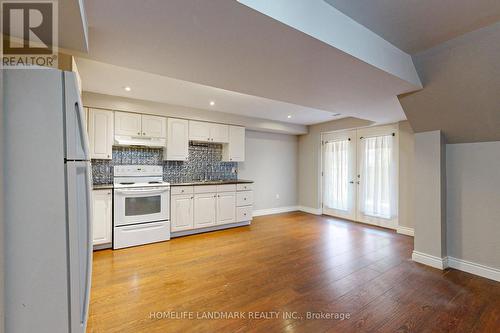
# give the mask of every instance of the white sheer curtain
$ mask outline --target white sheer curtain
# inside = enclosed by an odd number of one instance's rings
[[[348,140],[343,140],[339,141],[329,142],[325,143],[325,152],[324,175],[325,179],[324,200],[324,205],[329,208],[347,211],[348,209]]]
[[[393,145],[394,136],[390,135],[373,137],[362,139],[362,157],[360,174],[361,178],[360,204],[361,212],[365,215],[389,219],[393,218],[396,213],[395,182],[395,169]]]

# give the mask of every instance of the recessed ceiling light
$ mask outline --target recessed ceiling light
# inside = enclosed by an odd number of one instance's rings
[[[131,87],[129,86],[125,86],[123,89],[128,92],[131,91]]]
[[[215,101],[210,101],[209,105],[210,103],[210,106],[214,106],[215,105]]]
[[[287,118],[290,119],[292,118],[292,115],[288,115]]]

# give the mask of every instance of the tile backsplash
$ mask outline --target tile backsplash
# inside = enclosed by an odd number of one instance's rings
[[[216,180],[228,180],[237,178],[237,170],[238,166],[236,162],[222,162],[222,145],[211,143],[190,143],[189,148],[189,155],[187,161],[163,161],[163,149],[140,147],[113,147],[112,160],[92,160],[92,175],[94,184],[109,184],[113,182],[113,165],[163,165],[163,180],[172,183],[186,182],[190,181],[203,179]]]

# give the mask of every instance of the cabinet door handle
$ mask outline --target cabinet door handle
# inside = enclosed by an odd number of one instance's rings
[[[143,133],[144,137],[146,134],[144,131]]]
[[[141,133],[139,132],[136,134],[141,135]]]

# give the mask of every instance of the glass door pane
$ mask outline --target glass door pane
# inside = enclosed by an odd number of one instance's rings
[[[397,144],[397,138],[395,135],[395,130],[390,126],[384,126],[375,128],[358,130],[358,199],[357,220],[361,222],[368,223],[390,228],[395,228],[397,225],[398,197],[397,186],[398,181]]]
[[[346,131],[344,132],[323,134],[323,148],[322,152],[323,166],[323,182],[322,186],[323,192],[323,213],[329,215],[350,219],[355,219],[355,198],[356,194],[355,187],[355,171],[356,165],[355,160],[356,156],[355,151],[355,131]]]

